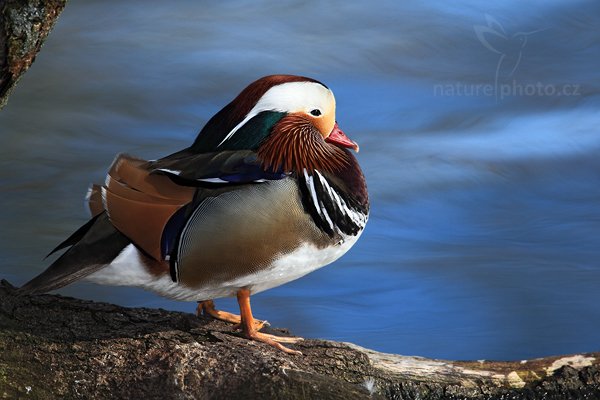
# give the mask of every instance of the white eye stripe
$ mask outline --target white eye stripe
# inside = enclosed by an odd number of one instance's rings
[[[223,140],[219,143],[217,147],[221,146],[223,143],[233,136],[234,133],[238,130],[247,122],[252,118],[258,114],[258,112],[254,113],[251,111],[244,120],[243,120],[230,131]]]
[[[219,144],[218,147],[233,136],[242,126],[255,116],[264,111],[293,112],[303,111],[308,112],[314,109],[318,109],[321,113],[332,106],[335,106],[335,100],[333,92],[317,82],[303,82],[291,82],[285,83],[271,87],[259,100],[243,120],[231,130]],[[307,105],[310,105],[307,110]]]

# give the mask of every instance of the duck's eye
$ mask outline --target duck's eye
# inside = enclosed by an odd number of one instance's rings
[[[321,115],[321,111],[318,109],[314,109],[310,111],[310,114],[316,117],[320,116]]]

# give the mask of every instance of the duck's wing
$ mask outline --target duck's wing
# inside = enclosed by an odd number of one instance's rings
[[[249,150],[240,150],[203,153],[192,153],[185,150],[159,160],[148,162],[147,168],[154,174],[163,174],[168,176],[174,181],[184,185],[203,186],[207,183],[224,184],[231,183],[244,184],[259,183],[268,180],[276,180],[284,178],[288,174],[278,171],[265,170],[258,159],[256,152]]]
[[[116,157],[110,168],[104,185],[93,185],[88,195],[88,203],[93,216],[106,211],[109,220],[116,229],[125,235],[140,249],[147,255],[158,261],[166,260],[173,247],[174,240],[198,202],[203,196],[198,194],[216,188],[221,192],[230,190],[239,185],[255,184],[266,180],[281,179],[286,174],[264,171],[257,158],[255,152],[243,150],[194,154],[183,151],[159,160],[148,161],[125,154]],[[78,241],[82,234],[78,231],[56,248],[64,248]]]
[[[155,174],[148,168],[147,161],[127,155],[119,155],[115,160],[110,168],[104,186],[93,187],[89,198],[90,210],[94,213],[105,211],[114,227],[125,235],[141,250],[159,262],[165,258],[162,246],[162,239],[165,228],[176,213],[191,202],[196,191],[194,187],[182,186],[175,183],[167,176]],[[101,209],[98,204],[98,197],[101,197]]]

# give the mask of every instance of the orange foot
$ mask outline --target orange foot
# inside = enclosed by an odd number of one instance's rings
[[[276,336],[259,332],[255,327],[255,321],[252,315],[250,304],[250,291],[246,289],[240,289],[237,294],[238,301],[240,308],[241,323],[240,325],[243,335],[247,338],[265,343],[289,354],[302,355],[300,351],[290,349],[282,345],[280,342],[289,343],[295,343],[304,339],[303,338],[295,337],[284,337]]]
[[[235,324],[237,328],[241,328],[241,319],[240,315],[218,310],[215,307],[214,300],[207,300],[199,302],[196,311],[196,316],[204,315],[205,316],[209,316],[215,319]],[[266,321],[258,320],[254,320],[254,327],[257,332],[259,330],[266,326],[270,324]]]

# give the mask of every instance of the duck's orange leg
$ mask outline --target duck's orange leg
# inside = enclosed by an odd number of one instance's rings
[[[238,303],[240,308],[241,324],[242,333],[249,339],[263,342],[272,346],[289,354],[302,355],[300,351],[293,350],[286,347],[279,343],[280,342],[294,343],[304,339],[298,338],[280,337],[259,332],[255,327],[255,321],[251,312],[250,299],[250,291],[246,289],[240,289],[237,294]]]
[[[241,319],[240,315],[218,310],[215,307],[214,300],[207,300],[199,302],[196,311],[196,317],[201,315],[208,316],[223,321],[239,325],[241,324]],[[256,330],[260,330],[263,326],[268,325],[268,321],[254,320],[254,325]]]

